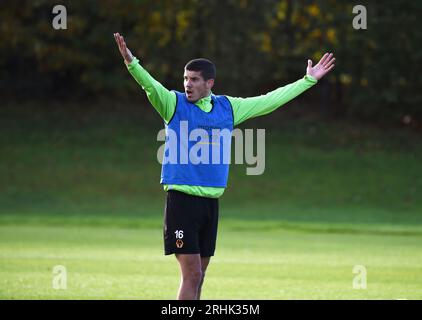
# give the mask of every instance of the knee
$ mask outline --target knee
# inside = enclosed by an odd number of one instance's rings
[[[183,280],[199,284],[203,279],[204,275],[200,269],[194,269],[189,271],[183,275]]]

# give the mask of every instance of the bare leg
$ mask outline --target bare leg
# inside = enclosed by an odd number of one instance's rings
[[[181,281],[178,294],[178,300],[198,300],[198,291],[200,287],[202,276],[201,258],[199,254],[176,254],[176,257],[179,263],[181,272]]]
[[[201,266],[202,274],[201,281],[199,285],[198,294],[198,300],[200,299],[201,291],[204,280],[205,275],[206,271],[207,268],[211,257],[201,257]]]

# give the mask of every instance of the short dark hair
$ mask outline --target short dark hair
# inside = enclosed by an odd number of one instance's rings
[[[199,59],[194,59],[190,61],[186,64],[185,69],[191,71],[200,71],[202,76],[204,80],[215,79],[216,77],[216,68],[214,64],[210,60],[203,58],[197,58]]]

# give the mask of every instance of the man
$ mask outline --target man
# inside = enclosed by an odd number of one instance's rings
[[[316,65],[312,67],[312,61],[308,60],[306,74],[302,79],[261,96],[246,98],[213,95],[211,91],[216,77],[215,65],[207,59],[195,59],[186,64],[184,72],[184,84],[185,92],[169,91],[144,70],[127,47],[123,37],[117,32],[114,36],[120,52],[130,73],[146,92],[148,99],[164,120],[167,134],[170,129],[176,133],[180,145],[175,145],[170,138],[165,143],[166,150],[176,148],[181,159],[183,150],[188,153],[194,147],[187,134],[182,137],[180,126],[187,124],[185,128],[190,134],[194,129],[202,128],[212,136],[214,128],[232,131],[233,127],[250,118],[270,113],[313,86],[334,67],[335,57],[327,52]],[[199,299],[206,270],[214,253],[217,234],[218,214],[218,198],[224,193],[228,176],[228,163],[198,163],[188,159],[183,164],[181,160],[175,163],[163,162],[161,180],[167,195],[164,222],[164,246],[166,255],[175,254],[181,270],[181,281],[177,298],[181,300],[187,299],[192,300]],[[223,150],[219,139],[217,143],[209,142],[223,153],[222,158],[227,157],[227,150]]]

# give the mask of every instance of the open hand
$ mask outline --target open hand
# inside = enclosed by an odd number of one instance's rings
[[[312,66],[312,61],[308,59],[308,64],[306,72],[306,74],[311,76],[318,80],[320,79],[333,69],[335,59],[332,53],[328,54],[329,53],[325,53],[324,55],[317,64],[313,67]]]
[[[128,64],[133,61],[133,56],[129,49],[127,47],[123,37],[118,33],[114,33],[114,37],[119,48],[119,50],[121,54],[124,59],[125,63]]]

